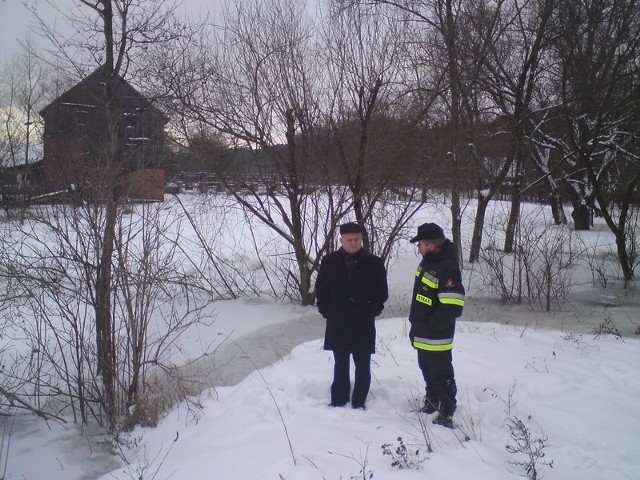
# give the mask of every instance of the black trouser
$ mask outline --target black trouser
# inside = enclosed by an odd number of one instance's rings
[[[371,353],[345,352],[340,352],[334,351],[334,375],[333,382],[331,386],[331,405],[343,405],[349,402],[351,386],[350,381],[350,356],[353,356],[355,367],[355,379],[353,393],[351,397],[351,403],[354,408],[359,408],[364,407],[369,390],[371,381],[371,374],[370,365]]]
[[[435,352],[417,349],[417,352],[419,369],[421,369],[426,386],[426,394],[427,398],[443,415],[450,416],[454,413],[456,406],[456,397],[457,389],[454,377],[454,370],[452,362],[452,350]]]

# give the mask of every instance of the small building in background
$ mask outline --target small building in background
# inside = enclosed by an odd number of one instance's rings
[[[41,191],[43,164],[42,160],[43,154],[43,144],[26,144],[6,142],[0,144],[0,203],[3,208],[13,208],[24,206],[35,193]]]
[[[168,120],[165,115],[126,81],[117,76],[111,97],[106,93],[105,68],[100,67],[39,112],[44,121],[42,174],[43,192],[48,198],[57,194],[63,196],[69,192],[89,200],[98,195],[107,175],[116,175],[118,179],[116,194],[132,201],[162,201],[164,197],[164,172],[161,167],[164,156],[164,128]],[[107,155],[110,137],[115,139],[114,155]]]

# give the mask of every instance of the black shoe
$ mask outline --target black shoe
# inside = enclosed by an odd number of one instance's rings
[[[418,411],[422,413],[429,414],[435,413],[438,409],[439,405],[438,402],[433,402],[425,397],[425,401],[423,407],[421,407]]]
[[[352,404],[352,408],[355,409],[367,410],[366,409],[364,404],[363,404]]]
[[[427,404],[418,410],[418,412],[428,414],[432,414],[437,411],[436,407],[430,404]]]
[[[447,428],[454,429],[455,427],[454,423],[453,422],[453,417],[447,415],[439,414],[437,418],[433,420],[433,424],[435,425],[439,425],[443,426]]]
[[[340,403],[332,402],[327,406],[334,407],[343,407],[346,405],[346,401],[345,403]]]

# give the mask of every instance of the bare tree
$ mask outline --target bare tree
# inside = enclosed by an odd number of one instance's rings
[[[530,117],[535,109],[534,101],[539,98],[540,78],[545,66],[543,62],[549,39],[549,26],[557,4],[557,0],[546,0],[531,2],[513,1],[504,3],[499,22],[500,33],[490,46],[481,76],[483,88],[491,98],[501,118],[505,118],[508,146],[503,166],[494,178],[485,180],[489,185],[479,199],[478,210],[485,208],[510,172],[512,181],[511,212],[506,228],[504,251],[508,253],[512,252],[520,213],[523,170],[525,166],[526,144]],[[482,217],[477,215],[471,251],[472,258],[479,254],[483,226]],[[480,22],[478,31],[485,32],[484,22]],[[489,21],[494,22],[496,17],[490,16]]]
[[[327,78],[331,93],[325,115],[332,153],[330,160],[337,170],[329,180],[347,186],[351,196],[354,220],[369,227],[365,245],[386,260],[404,227],[421,205],[421,171],[408,171],[414,157],[420,155],[417,141],[419,120],[403,117],[413,112],[401,100],[406,91],[401,82],[401,69],[405,64],[405,33],[401,19],[385,15],[379,6],[352,5],[341,9],[339,1],[331,4],[324,35],[326,63],[328,67]]]
[[[439,79],[436,84],[441,86],[437,92],[445,108],[442,123],[446,128],[442,162],[449,167],[452,227],[452,238],[458,250],[458,257],[462,261],[461,222],[461,193],[462,165],[472,157],[468,145],[473,142],[473,130],[478,119],[477,81],[480,67],[484,61],[488,48],[495,39],[495,19],[500,11],[503,1],[496,2],[492,8],[484,8],[483,2],[468,2],[453,0],[425,0],[415,1],[393,0],[344,0],[345,4],[360,3],[385,5],[401,11],[428,30],[429,43],[423,43],[422,47],[430,50],[425,54],[439,59],[431,64],[438,72],[432,76]],[[462,25],[468,25],[479,13],[483,21],[484,28],[488,30],[477,36],[475,45],[467,43],[470,37],[464,38]],[[469,260],[473,261],[478,258],[472,254]],[[472,242],[478,243],[475,233]]]
[[[235,150],[228,153],[245,158],[245,168],[240,176],[217,168],[218,179],[249,214],[278,235],[288,246],[289,251],[280,253],[291,257],[291,266],[280,274],[294,286],[297,298],[305,305],[313,304],[312,275],[317,270],[321,255],[331,247],[337,221],[345,214],[345,192],[331,187],[323,196],[317,189],[324,183],[323,149],[314,136],[319,117],[319,56],[313,41],[313,31],[302,2],[284,0],[279,2],[240,2],[226,14],[224,25],[206,30],[195,47],[180,46],[171,56],[164,52],[162,61],[158,62],[160,73],[169,83],[178,114],[182,116],[176,123],[186,138],[194,137],[206,126],[224,137]]]
[[[185,241],[181,238],[189,228],[182,227],[181,215],[166,216],[166,207],[157,204],[141,204],[129,215],[123,216],[118,225],[115,245],[117,262],[114,283],[115,312],[114,317],[118,339],[118,363],[119,407],[126,408],[125,425],[132,427],[138,424],[155,424],[160,416],[176,401],[182,400],[162,388],[162,377],[175,376],[178,367],[194,358],[175,358],[175,347],[182,335],[196,324],[206,325],[214,321],[203,314],[203,310],[216,295],[210,289],[207,281],[198,269],[190,269],[187,254],[178,246]],[[200,393],[198,379],[182,377],[174,380],[187,394]],[[203,342],[202,356],[211,355],[215,349],[215,339]]]
[[[551,205],[556,224],[567,223],[561,205],[560,188],[568,197],[573,209],[571,214],[573,221],[573,225],[576,230],[588,230],[592,224],[592,214],[595,203],[594,194],[584,170],[579,163],[576,153],[568,139],[569,134],[559,104],[553,104],[531,115],[529,119],[531,126],[528,135],[530,157],[536,169],[540,172],[549,189]],[[600,171],[598,175],[602,181],[606,181],[601,175],[606,175],[606,171]],[[548,94],[552,96],[558,90],[551,90]]]
[[[25,377],[19,396],[43,411],[67,412],[78,422],[87,423],[93,418],[109,426],[112,421],[104,411],[103,380],[97,369],[97,352],[95,345],[96,272],[98,263],[104,212],[100,205],[86,204],[82,206],[55,205],[28,210],[36,215],[27,217],[23,227],[14,230],[13,241],[0,261],[0,280],[10,286],[14,297],[12,304],[18,317],[33,319],[21,325],[6,325],[5,333],[16,341],[12,345],[26,344],[26,348],[17,352],[8,369],[14,382]],[[138,423],[153,424],[178,398],[161,387],[167,376],[175,377],[181,364],[195,359],[176,357],[175,346],[182,334],[197,323],[204,324],[213,321],[201,315],[203,310],[215,296],[199,270],[194,268],[178,245],[184,244],[184,228],[178,215],[166,215],[166,206],[159,204],[133,206],[130,212],[117,218],[112,290],[110,296],[113,307],[110,319],[112,327],[113,355],[117,360],[114,372],[115,415],[121,426],[130,427]],[[192,394],[201,391],[196,378],[172,378],[173,384]],[[208,355],[216,348],[212,345],[203,345],[201,355]]]
[[[102,406],[110,427],[115,428],[118,409],[118,385],[113,295],[114,285],[113,263],[116,241],[116,229],[123,212],[123,200],[127,195],[122,190],[122,177],[131,166],[131,158],[124,152],[121,144],[125,118],[116,95],[136,50],[150,43],[167,41],[175,36],[171,19],[171,6],[143,0],[78,0],[76,7],[68,11],[57,10],[75,25],[73,38],[63,39],[43,18],[39,18],[42,33],[51,41],[59,59],[63,59],[73,72],[85,76],[87,65],[99,66],[101,88],[95,100],[103,113],[101,124],[97,126],[97,144],[88,146],[95,157],[91,159],[95,168],[94,178],[90,179],[91,200],[95,208],[85,220],[92,226],[85,241],[92,247],[85,252],[86,273],[81,277],[89,289],[90,303],[94,310],[97,370],[102,380]]]
[[[568,135],[567,141],[588,182],[585,188],[592,189],[599,209],[609,228],[615,234],[618,257],[626,285],[634,276],[633,267],[627,251],[627,222],[631,204],[637,200],[637,190],[640,183],[640,167],[637,138],[640,109],[640,83],[638,77],[637,61],[640,44],[640,7],[635,1],[619,0],[592,3],[577,0],[563,3],[558,11],[559,34],[556,46],[560,69],[558,73],[563,117]]]
[[[0,112],[0,119],[2,123],[0,134],[0,168],[22,166],[24,174],[29,172],[29,164],[35,163],[40,157],[42,153],[38,140],[42,125],[41,120],[37,113],[44,104],[51,89],[46,80],[47,69],[32,52],[31,39],[27,38],[21,51],[13,56],[7,63],[3,70],[0,82],[0,100],[3,106]],[[30,190],[29,179],[23,175],[12,185],[13,191],[2,191],[3,196],[8,195],[17,201],[19,197],[27,195]],[[1,187],[5,189],[9,186],[3,181]]]
[[[548,193],[548,199],[555,225],[567,224],[567,218],[565,214],[561,189],[563,185],[561,173],[565,162],[556,146],[555,138],[549,138],[544,132],[544,127],[553,108],[539,108],[538,115],[531,115],[528,120],[529,125],[528,130],[527,149],[533,169],[539,172],[540,177],[529,185],[532,187],[539,183],[546,185],[545,189]],[[545,89],[546,93],[551,94],[550,89]]]
[[[9,221],[4,221],[0,230],[0,294],[0,323],[2,330],[0,337],[2,344],[0,348],[0,361],[2,365],[2,374],[0,378],[0,414],[4,416],[14,415],[16,411],[23,411],[34,414],[45,419],[61,419],[49,410],[43,408],[42,397],[35,397],[31,394],[33,390],[33,373],[24,361],[25,357],[39,357],[39,351],[32,349],[21,333],[24,327],[21,317],[22,309],[30,300],[29,292],[21,288],[20,281],[15,274],[15,262],[12,256],[16,243],[13,230]]]

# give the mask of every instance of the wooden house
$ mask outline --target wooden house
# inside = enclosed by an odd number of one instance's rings
[[[161,168],[164,155],[164,127],[168,120],[164,114],[127,82],[120,77],[115,78],[108,93],[104,67],[100,67],[87,77],[40,111],[44,124],[43,180],[46,193],[70,191],[81,192],[84,198],[98,197],[108,175],[116,175],[118,185],[117,194],[130,200],[147,201],[162,201],[164,193],[164,173]],[[114,146],[109,148],[112,138]]]

